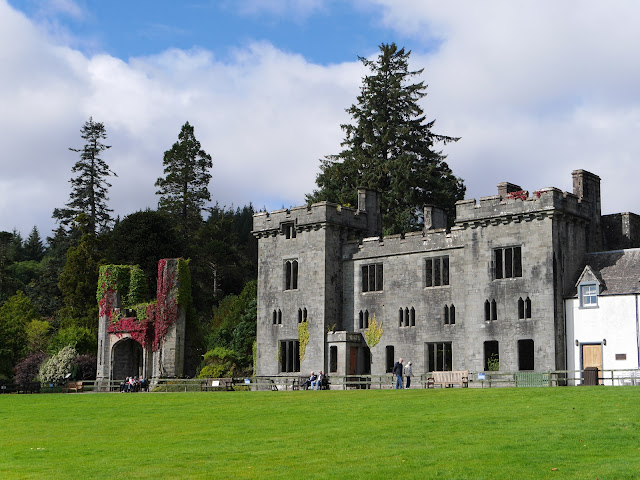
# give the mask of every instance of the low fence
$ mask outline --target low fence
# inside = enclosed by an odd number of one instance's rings
[[[487,372],[469,372],[469,388],[520,387],[546,387],[596,385],[619,386],[640,386],[640,369],[610,370],[592,369],[574,371],[562,370],[543,372],[522,371],[514,372],[491,371]],[[289,391],[303,390],[306,377],[298,375],[282,375],[278,376],[260,376],[213,379],[199,379],[163,378],[151,380],[148,392],[193,392],[216,391]],[[369,389],[391,389],[395,387],[395,378],[391,373],[380,375],[352,375],[346,376],[328,375],[329,389],[334,390]],[[101,381],[85,380],[78,392],[120,392],[124,380]],[[412,376],[411,388],[427,388],[427,379],[431,377],[431,373]],[[42,384],[39,393],[59,393],[65,391],[64,385]],[[17,384],[1,384],[0,393],[16,393],[20,391]]]

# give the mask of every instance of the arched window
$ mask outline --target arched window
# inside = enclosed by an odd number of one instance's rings
[[[364,328],[364,315],[363,311],[360,311],[359,314],[359,328],[362,329]]]
[[[497,320],[497,305],[495,299],[493,299],[491,303],[491,320]]]
[[[274,310],[272,316],[272,322],[274,325],[277,324],[277,312],[278,311]]]
[[[298,323],[302,323],[303,319],[302,309],[298,309]]]
[[[455,320],[455,306],[453,305],[451,305],[449,310],[450,312],[450,324],[453,325],[456,323]]]
[[[444,307],[444,324],[447,325],[449,324],[449,308],[446,304]]]
[[[410,311],[410,326],[415,326],[415,310],[413,306]]]
[[[368,310],[365,310],[364,321],[364,328],[369,328],[369,314]]]
[[[285,290],[293,290],[297,289],[298,285],[298,264],[297,260],[289,260],[285,262]]]
[[[401,308],[400,307],[398,316],[399,322],[399,327],[402,327],[404,323],[403,320],[403,309]]]
[[[525,315],[524,318],[531,318],[532,314],[531,313],[531,301],[529,297],[527,297],[525,301],[524,312]]]
[[[280,309],[278,309],[277,318],[278,316],[278,324],[282,324],[282,313]]]
[[[520,297],[518,300],[518,319],[524,319],[525,317],[525,304],[522,298]]]
[[[489,301],[490,300],[486,300],[484,305],[485,311],[485,321],[490,321],[491,319],[491,305]]]

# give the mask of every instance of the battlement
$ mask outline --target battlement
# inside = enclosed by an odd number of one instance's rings
[[[479,203],[474,199],[465,199],[456,203],[456,215],[455,224],[459,225],[470,222],[506,216],[533,214],[539,212],[557,211],[589,219],[591,215],[591,209],[586,199],[582,199],[571,193],[563,192],[559,189],[551,187],[534,191],[530,196],[528,191],[521,190],[507,193],[503,195],[496,195],[480,198]]]
[[[291,226],[297,231],[331,225],[362,231],[363,235],[376,235],[381,231],[380,208],[380,193],[367,189],[358,189],[358,208],[356,209],[325,201],[306,206],[300,206],[289,209],[282,209],[269,212],[256,213],[253,218],[253,234],[258,237],[271,233],[284,233],[286,228]]]

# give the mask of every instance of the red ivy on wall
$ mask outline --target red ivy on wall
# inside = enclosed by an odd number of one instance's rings
[[[153,352],[157,351],[160,347],[164,338],[172,325],[178,320],[178,305],[177,301],[178,291],[176,279],[177,275],[176,269],[166,269],[166,259],[161,259],[158,266],[158,279],[157,302],[146,306],[146,319],[139,319],[135,317],[129,317],[121,318],[119,309],[113,308],[116,291],[115,290],[116,285],[100,285],[107,288],[99,302],[100,316],[109,318],[109,325],[107,331],[121,338],[125,334],[129,334],[131,338],[138,342],[144,347],[151,345]]]

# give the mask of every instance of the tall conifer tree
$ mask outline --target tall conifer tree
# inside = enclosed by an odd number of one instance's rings
[[[159,210],[168,212],[178,218],[183,228],[188,229],[196,228],[202,220],[201,213],[206,201],[210,201],[211,197],[208,189],[208,185],[211,178],[209,171],[212,167],[212,157],[204,151],[194,134],[194,128],[187,121],[182,127],[177,141],[170,150],[165,152],[163,162],[165,177],[157,179],[155,186],[159,188],[156,194],[160,195]]]
[[[112,220],[110,214],[112,210],[107,207],[107,189],[112,185],[105,179],[111,175],[117,176],[109,167],[105,161],[100,158],[102,152],[112,147],[102,142],[108,137],[103,123],[96,122],[91,117],[83,126],[81,130],[81,136],[86,142],[82,149],[69,148],[69,150],[80,153],[80,158],[72,168],[72,172],[79,174],[70,180],[72,187],[70,199],[65,208],[54,210],[53,217],[65,226],[72,222],[77,215],[84,213],[88,215],[90,229],[94,234],[97,228],[104,230],[111,224]]]
[[[342,153],[325,157],[321,162],[321,171],[316,180],[318,189],[306,197],[308,202],[327,200],[344,204],[357,205],[356,193],[357,187],[367,187],[382,192],[383,227],[386,233],[396,233],[418,229],[422,205],[432,204],[445,208],[450,214],[455,211],[455,202],[464,196],[465,188],[462,180],[455,176],[445,161],[446,156],[434,147],[436,143],[456,142],[458,138],[432,133],[434,120],[428,122],[418,101],[427,95],[425,82],[411,83],[413,77],[420,76],[424,70],[410,71],[408,65],[409,53],[393,44],[381,44],[379,56],[374,60],[358,57],[371,73],[365,77],[356,103],[346,110],[355,122],[341,126],[345,133]]]

